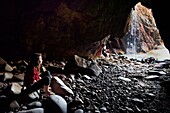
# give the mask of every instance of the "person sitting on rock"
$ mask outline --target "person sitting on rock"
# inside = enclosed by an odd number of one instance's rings
[[[45,96],[47,96],[55,94],[56,93],[53,93],[50,89],[50,85],[52,76],[51,76],[50,72],[45,69],[42,64],[43,62],[42,58],[42,54],[40,53],[35,53],[31,56],[29,65],[27,66],[24,78],[24,85],[25,89],[20,93],[23,94],[29,94],[40,89],[42,89],[44,92]]]

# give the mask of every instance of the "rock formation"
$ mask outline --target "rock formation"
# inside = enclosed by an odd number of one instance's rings
[[[133,0],[129,1],[123,0],[114,0],[112,1],[108,0],[102,1],[94,0],[96,1],[85,0],[81,1],[71,0],[63,0],[41,0],[33,1],[35,0],[24,1],[20,0],[12,1],[7,1],[3,0],[1,9],[2,13],[1,20],[1,32],[0,36],[2,40],[0,46],[1,56],[7,59],[15,59],[21,57],[26,57],[30,52],[37,51],[43,52],[48,58],[67,57],[74,54],[79,54],[80,56],[83,48],[103,39],[106,36],[110,35],[110,39],[115,46],[122,49],[122,39],[125,35],[123,31],[129,14],[130,14],[131,10],[139,1]],[[155,11],[157,4],[153,1],[140,0],[142,4],[148,7],[155,6],[153,11]]]

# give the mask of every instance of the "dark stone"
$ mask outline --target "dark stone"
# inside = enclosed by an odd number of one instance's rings
[[[28,110],[23,110],[16,113],[44,113],[44,109],[42,108],[36,108]]]
[[[9,105],[7,97],[3,95],[1,95],[0,98],[0,113],[5,113],[5,110],[6,112],[8,108],[9,110]]]
[[[36,101],[32,102],[27,105],[28,109],[38,108],[42,107],[42,103],[39,101]]]
[[[85,112],[81,109],[77,109],[74,113],[83,113]]]
[[[45,113],[67,113],[67,104],[64,98],[58,95],[51,95],[50,97],[46,97],[48,98],[42,102],[44,110],[45,110]]]

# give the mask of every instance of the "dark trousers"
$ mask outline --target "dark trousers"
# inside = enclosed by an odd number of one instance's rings
[[[29,94],[40,89],[41,87],[42,89],[44,85],[50,85],[52,76],[51,75],[49,71],[47,71],[43,72],[40,76],[41,76],[41,79],[33,84],[27,87],[25,88],[27,89],[22,90],[21,94],[25,94],[23,95],[28,94]]]

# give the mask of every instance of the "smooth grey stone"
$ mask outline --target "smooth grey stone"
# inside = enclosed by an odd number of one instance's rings
[[[42,107],[42,103],[38,101],[35,101],[30,103],[27,105],[29,108],[35,108]]]
[[[44,109],[42,108],[36,108],[28,110],[23,110],[16,113],[44,113]]]
[[[10,105],[9,105],[11,109],[19,109],[20,107],[20,106],[17,101],[14,100]]]
[[[81,109],[77,109],[74,113],[83,113],[85,112]]]
[[[67,113],[67,104],[66,100],[62,97],[58,95],[52,95],[48,97],[46,98],[48,99],[46,99],[42,102],[44,110],[45,110],[45,113]]]

